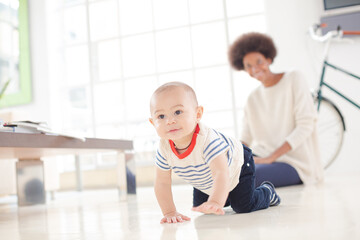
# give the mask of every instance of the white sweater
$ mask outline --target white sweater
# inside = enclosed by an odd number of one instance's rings
[[[298,72],[293,71],[285,73],[283,77],[276,85],[266,88],[262,85],[255,89],[250,95],[244,110],[244,115],[243,128],[241,140],[250,146],[255,154],[261,157],[267,157],[283,144],[286,140],[289,143],[292,149],[287,153],[279,158],[277,162],[284,162],[289,164],[296,169],[301,179],[305,184],[314,183],[323,179],[323,171],[319,152],[316,122],[317,118],[317,113],[314,105],[305,78]]]

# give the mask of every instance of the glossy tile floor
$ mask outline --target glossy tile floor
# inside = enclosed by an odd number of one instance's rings
[[[283,201],[280,206],[247,214],[234,214],[231,209],[226,209],[226,215],[221,216],[204,215],[190,211],[192,194],[192,189],[186,185],[175,186],[173,190],[178,210],[192,218],[190,222],[179,224],[158,224],[161,216],[152,188],[139,188],[137,196],[132,196],[125,202],[118,201],[117,190],[108,190],[56,193],[56,200],[50,201],[45,205],[18,207],[14,196],[0,198],[0,239],[5,240],[82,239],[162,239],[170,240],[217,239],[342,239],[360,239],[360,211],[359,194],[360,175],[333,174],[327,175],[324,184],[307,187],[301,186],[287,187],[277,189]]]

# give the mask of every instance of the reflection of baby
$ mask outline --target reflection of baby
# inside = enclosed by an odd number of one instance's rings
[[[159,87],[152,95],[150,105],[151,116],[150,120],[161,139],[156,156],[156,163],[158,167],[156,171],[155,190],[156,196],[164,216],[160,223],[176,223],[190,220],[190,218],[177,212],[171,190],[171,172],[173,171],[180,177],[191,184],[194,188],[193,199],[193,210],[209,214],[224,214],[223,207],[230,205],[236,213],[250,212],[279,204],[280,200],[271,182],[265,182],[257,188],[254,187],[254,163],[251,150],[236,140],[228,137],[219,132],[200,123],[204,108],[198,105],[196,95],[192,88],[181,82],[170,82]]]

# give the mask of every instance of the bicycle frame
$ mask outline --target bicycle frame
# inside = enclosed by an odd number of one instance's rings
[[[355,102],[325,81],[325,76],[326,68],[329,67],[351,77],[360,80],[360,77],[328,62],[328,56],[330,45],[332,40],[341,41],[346,40],[342,38],[345,35],[360,35],[360,31],[343,31],[340,26],[335,30],[327,32],[325,35],[320,35],[316,33],[321,27],[325,27],[326,24],[317,25],[310,26],[309,31],[311,38],[319,42],[325,42],[324,53],[322,61],[322,71],[319,84],[319,87],[314,98],[314,102],[317,103],[319,133],[319,146],[320,144],[322,153],[326,153],[321,157],[325,168],[329,167],[331,163],[335,160],[339,153],[343,142],[344,133],[346,129],[344,118],[339,109],[333,102],[322,95],[322,87],[325,87],[356,107],[360,110],[360,104]],[[346,39],[349,43],[353,40]],[[328,151],[330,146],[331,152]]]
[[[321,78],[319,86],[319,89],[317,93],[319,101],[318,103],[317,110],[319,110],[321,101],[323,97],[322,96],[322,87],[324,86],[326,87],[338,95],[343,98],[350,103],[360,109],[360,105],[349,98],[342,93],[337,90],[333,87],[326,83],[324,79],[325,77],[325,73],[326,67],[330,67],[343,73],[359,80],[360,80],[360,76],[358,76],[343,69],[331,64],[325,60],[324,59],[323,64]]]

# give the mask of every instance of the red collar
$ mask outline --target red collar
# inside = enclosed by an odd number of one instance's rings
[[[171,140],[169,140],[170,146],[172,151],[179,159],[183,159],[189,155],[191,155],[190,154],[194,148],[196,144],[196,139],[198,134],[200,130],[198,123],[197,125],[194,132],[191,142],[190,146],[188,148],[184,153],[180,154],[176,150],[174,142]]]

